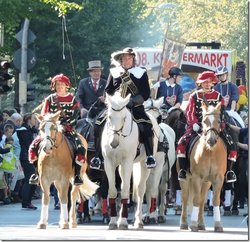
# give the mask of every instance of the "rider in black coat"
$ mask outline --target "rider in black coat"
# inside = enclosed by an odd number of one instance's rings
[[[157,165],[153,156],[153,135],[152,124],[144,109],[143,102],[147,100],[150,96],[150,89],[147,72],[145,68],[135,67],[135,60],[136,54],[132,48],[126,48],[121,51],[116,52],[111,55],[113,63],[111,64],[114,65],[110,69],[110,73],[105,90],[106,94],[113,95],[117,91],[121,92],[121,96],[125,98],[129,94],[131,94],[131,98],[129,103],[127,107],[130,109],[133,116],[138,125],[140,133],[140,140],[144,143],[147,157],[146,162],[146,166],[151,169]],[[100,147],[101,139],[101,134],[105,119],[105,115],[101,115],[103,116],[97,120],[95,127],[95,136],[96,156],[90,162],[90,167],[94,169],[99,169],[101,165],[101,151]]]

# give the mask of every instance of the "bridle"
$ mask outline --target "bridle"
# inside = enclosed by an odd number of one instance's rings
[[[50,130],[52,127],[54,132],[55,130],[55,135],[52,139],[52,137],[48,135],[45,138],[45,140],[48,140],[50,142],[51,146],[51,147],[56,149],[62,144],[64,137],[65,136],[62,136],[62,140],[61,141],[58,145],[56,144],[57,136],[57,135],[59,131],[57,126],[55,122],[51,121],[43,121],[41,124],[41,131],[42,129],[45,125],[45,123],[51,123],[51,125]]]
[[[131,134],[133,125],[133,119],[131,116],[131,121],[130,130],[128,134],[126,135],[122,133],[123,127],[124,129],[125,121],[126,117],[124,117],[123,122],[121,128],[116,130],[117,129],[112,129],[109,124],[109,122],[107,122],[107,126],[110,131],[112,131],[112,134],[124,137],[128,137]],[[118,112],[122,111],[126,106],[126,105],[124,106],[119,109],[114,109],[112,106],[111,108],[113,111]]]

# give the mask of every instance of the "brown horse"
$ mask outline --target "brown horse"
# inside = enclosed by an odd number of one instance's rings
[[[61,205],[61,211],[59,225],[60,228],[65,229],[72,228],[77,226],[76,219],[76,200],[79,199],[79,194],[83,199],[87,199],[93,195],[98,187],[95,183],[91,182],[85,172],[87,167],[86,161],[81,168],[81,175],[84,181],[84,185],[78,186],[72,185],[71,196],[71,206],[69,216],[68,213],[68,191],[70,183],[73,179],[74,175],[74,169],[73,160],[74,156],[69,144],[63,133],[63,127],[59,124],[60,110],[56,114],[48,114],[44,117],[40,115],[36,115],[40,123],[40,130],[42,141],[40,145],[40,150],[38,158],[38,168],[40,185],[43,192],[42,197],[41,217],[36,228],[42,229],[46,229],[48,218],[48,211],[50,196],[50,187],[53,181],[58,191],[58,194]],[[86,140],[80,134],[79,137],[87,152],[87,146]]]
[[[221,222],[219,206],[220,206],[220,194],[224,179],[224,175],[226,170],[227,158],[227,152],[225,144],[219,135],[220,129],[220,116],[221,102],[215,108],[213,105],[207,107],[203,102],[202,107],[203,116],[202,125],[202,133],[194,145],[189,156],[190,162],[190,171],[187,177],[187,181],[180,181],[180,185],[182,190],[182,212],[180,222],[180,229],[188,229],[187,217],[188,199],[192,206],[191,223],[190,228],[192,231],[205,230],[204,217],[204,205],[208,189],[209,189],[212,183],[213,189],[214,224],[214,230],[217,232],[223,232],[223,228]],[[179,171],[179,167],[177,163],[177,168]]]

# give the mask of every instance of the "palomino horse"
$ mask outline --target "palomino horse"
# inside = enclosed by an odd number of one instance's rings
[[[71,206],[69,216],[68,215],[68,210],[67,206],[68,200],[68,191],[70,182],[74,176],[73,153],[63,133],[63,127],[59,124],[60,110],[56,114],[47,114],[46,116],[36,115],[40,123],[40,130],[42,141],[39,146],[40,150],[38,158],[38,163],[39,181],[43,192],[42,197],[41,217],[37,227],[41,229],[46,229],[48,218],[48,213],[50,196],[50,187],[53,181],[58,191],[58,194],[61,206],[61,211],[59,224],[60,228],[65,229],[76,227],[76,201],[79,197],[79,195],[84,199],[88,199],[94,194],[98,187],[95,183],[91,182],[85,172],[87,167],[87,163],[84,163],[81,169],[81,173],[84,183],[83,185],[79,186],[72,185],[71,198]],[[87,152],[87,143],[85,139],[79,135],[79,136]]]
[[[156,161],[157,165],[151,172],[149,177],[147,181],[146,189],[147,209],[147,214],[144,219],[144,223],[158,222],[161,223],[165,222],[165,212],[166,206],[165,202],[166,198],[166,194],[168,189],[168,183],[171,176],[171,168],[175,162],[176,157],[175,146],[175,132],[171,127],[166,124],[161,122],[159,125],[161,130],[159,140],[158,150],[155,156]],[[144,107],[147,113],[149,113],[157,119],[160,115],[160,107],[163,102],[163,97],[156,100],[150,99],[144,102]],[[157,220],[157,213],[156,206],[158,203],[158,192],[160,196],[159,209],[159,214]]]
[[[203,117],[202,122],[202,133],[195,143],[191,150],[190,159],[190,171],[187,175],[187,181],[180,181],[180,185],[182,190],[182,212],[180,222],[180,229],[188,229],[187,217],[188,197],[192,200],[192,209],[190,229],[195,232],[199,230],[205,230],[204,217],[204,205],[208,189],[209,189],[212,183],[213,189],[214,224],[214,232],[223,232],[223,227],[221,223],[220,212],[219,208],[220,204],[220,194],[223,184],[227,161],[227,150],[223,140],[219,137],[220,129],[220,115],[221,103],[218,103],[216,107],[211,105],[207,107],[203,102],[202,107],[202,113]],[[178,163],[176,168],[179,170]]]
[[[133,169],[133,185],[136,190],[132,190],[136,197],[137,209],[135,215],[135,219],[134,226],[137,228],[143,228],[142,213],[142,204],[146,186],[146,181],[150,173],[150,169],[147,169],[145,164],[146,154],[144,145],[141,145],[140,150],[140,155],[136,157],[137,153],[137,148],[139,145],[139,132],[137,124],[133,119],[132,115],[126,107],[130,98],[130,93],[126,98],[122,98],[119,92],[117,92],[112,96],[107,95],[106,98],[108,110],[107,111],[107,120],[103,130],[101,143],[104,160],[104,166],[109,182],[109,195],[110,215],[111,217],[109,225],[109,229],[128,229],[128,224],[127,220],[128,216],[128,202],[130,190],[130,182]],[[119,173],[122,181],[121,186],[121,206],[120,215],[117,221],[116,201],[117,195],[117,190],[115,184],[115,170],[119,165]],[[155,134],[154,137],[154,154],[156,154],[159,134],[159,127],[155,119],[151,116]]]

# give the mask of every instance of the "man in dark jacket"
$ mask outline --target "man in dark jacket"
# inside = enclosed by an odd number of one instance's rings
[[[102,100],[100,101],[104,102],[104,98],[103,95],[106,84],[106,80],[102,78],[101,77],[102,72],[103,68],[101,65],[101,61],[97,60],[96,60],[88,62],[89,66],[87,70],[88,70],[90,76],[81,80],[80,81],[76,95],[77,99],[80,103],[81,107],[81,118],[83,118],[88,111],[92,104],[98,100],[96,99]]]

